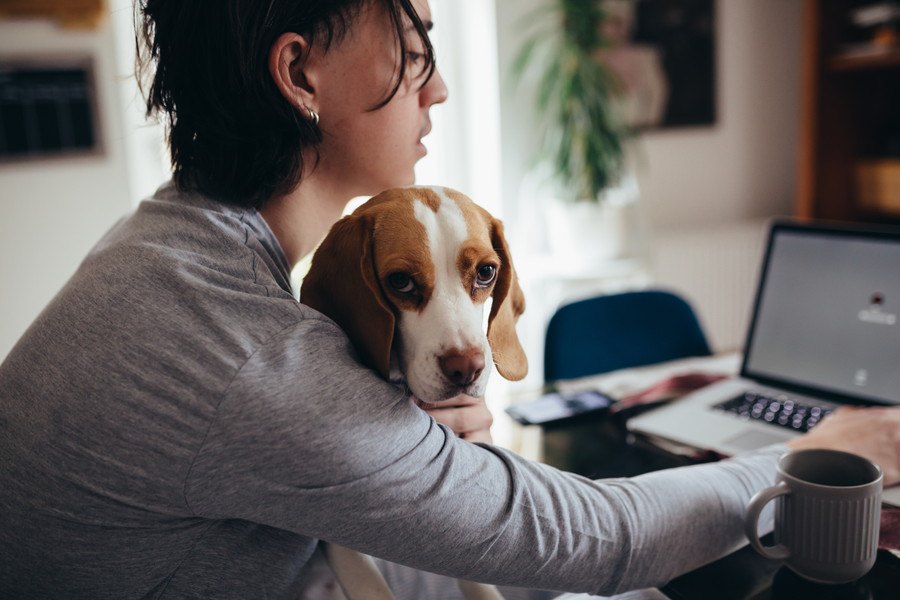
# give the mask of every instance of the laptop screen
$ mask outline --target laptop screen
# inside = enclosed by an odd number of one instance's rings
[[[845,230],[774,225],[742,371],[745,376],[853,398],[900,405],[900,235],[862,233]]]

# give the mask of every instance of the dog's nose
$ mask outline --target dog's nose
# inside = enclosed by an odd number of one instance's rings
[[[439,362],[441,369],[446,377],[455,384],[460,386],[470,384],[476,380],[484,370],[485,365],[484,354],[480,350],[474,349],[469,349],[461,352],[454,350],[447,353],[440,357]]]

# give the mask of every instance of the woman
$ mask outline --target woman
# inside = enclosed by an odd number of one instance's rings
[[[294,598],[302,591],[316,540],[323,539],[421,569],[511,585],[605,593],[654,585],[725,553],[742,541],[739,519],[750,494],[770,483],[782,445],[718,464],[599,483],[555,471],[488,445],[470,444],[440,427],[399,390],[357,364],[348,341],[332,322],[296,302],[289,284],[290,267],[322,238],[349,198],[412,182],[414,164],[425,152],[420,140],[429,130],[428,109],[447,97],[426,33],[431,16],[426,0],[226,1],[141,0],[142,19],[155,65],[147,108],[168,117],[175,183],[165,186],[105,236],[0,367],[0,507],[0,587],[7,598]],[[794,444],[849,448],[882,462],[888,481],[898,481],[898,411],[853,411],[834,417]],[[435,414],[461,433],[484,440],[488,422],[482,402],[462,398],[460,409]]]

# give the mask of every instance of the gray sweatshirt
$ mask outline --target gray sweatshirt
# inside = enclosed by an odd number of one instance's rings
[[[462,441],[412,404],[404,393],[357,363],[348,340],[333,322],[293,299],[285,256],[259,212],[229,207],[167,186],[110,231],[95,247],[71,279],[20,340],[0,368],[0,597],[31,598],[295,598],[304,584],[304,568],[319,538],[428,571],[511,585],[608,594],[658,584],[720,556],[743,543],[741,516],[749,496],[771,482],[781,446],[722,463],[651,474],[629,480],[592,481],[531,462],[499,448]]]

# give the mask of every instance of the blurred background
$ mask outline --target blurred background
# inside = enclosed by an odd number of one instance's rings
[[[838,0],[668,0],[431,0],[439,65],[450,90],[449,102],[433,110],[434,131],[426,142],[431,153],[418,166],[418,183],[457,187],[504,220],[529,306],[518,327],[532,366],[521,388],[540,386],[543,339],[548,319],[561,304],[596,294],[649,287],[675,289],[693,304],[716,352],[738,349],[746,328],[767,221],[779,215],[896,223],[900,216],[896,191],[898,114],[898,55],[895,2]],[[71,274],[97,239],[169,176],[160,126],[146,122],[132,71],[134,58],[133,11],[130,0],[0,1],[0,360]],[[601,190],[585,199],[559,180],[546,151],[548,135],[559,144],[590,140],[603,124],[557,132],[560,105],[538,106],[540,89],[555,84],[544,75],[563,50],[600,65],[598,76],[609,87],[597,97],[610,112],[613,141],[621,145],[621,161]],[[595,44],[572,50],[558,32],[573,25],[570,11],[590,11],[599,6],[597,23]],[[595,161],[617,158],[601,147]]]

